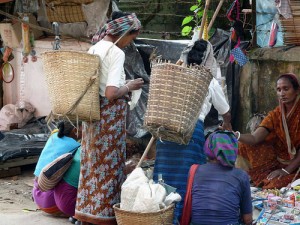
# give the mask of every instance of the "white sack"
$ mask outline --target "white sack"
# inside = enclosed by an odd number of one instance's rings
[[[20,102],[19,102],[14,105],[12,104],[8,104],[4,106],[3,107],[0,111],[0,130],[8,130],[10,129],[10,125],[14,124],[18,124],[18,128],[22,128],[28,121],[34,117],[35,108],[29,103],[24,101],[22,105]]]
[[[120,208],[124,210],[131,211],[132,211],[133,206],[140,186],[148,183],[148,179],[145,175],[144,171],[140,168],[135,168],[132,172],[127,178],[123,184],[121,188],[121,199]]]
[[[164,203],[166,207],[172,204],[172,203],[181,201],[182,198],[181,197],[178,193],[171,192],[165,199]]]
[[[135,200],[134,203],[132,211],[137,212],[156,212],[160,210],[160,204],[162,204],[166,196],[166,191],[165,189],[162,185],[158,184],[154,184],[153,182],[149,182],[151,183],[144,184],[140,186]]]

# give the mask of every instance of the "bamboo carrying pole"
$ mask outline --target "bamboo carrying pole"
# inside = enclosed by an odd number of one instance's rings
[[[199,39],[202,39],[202,36],[204,28],[205,22],[207,17],[207,13],[210,3],[211,0],[206,0],[205,6],[202,18],[201,23],[199,34]]]
[[[152,136],[143,154],[139,162],[136,167],[136,168],[140,167],[144,159],[148,153],[152,145],[155,140],[156,139]]]
[[[220,1],[217,7],[215,12],[214,13],[212,18],[209,24],[207,29],[207,33],[209,33],[210,30],[213,25],[214,22],[223,4],[225,0],[220,0]]]

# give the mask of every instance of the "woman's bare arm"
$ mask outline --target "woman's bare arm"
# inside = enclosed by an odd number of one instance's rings
[[[130,90],[126,86],[125,84],[124,86],[123,86],[119,88],[112,86],[107,86],[105,91],[105,95],[107,99],[111,101],[112,100],[119,98],[122,96],[126,95]]]
[[[244,223],[244,224],[249,225],[251,225],[253,220],[253,218],[252,213],[248,213],[250,214],[244,214],[242,215],[242,219]]]
[[[295,156],[291,161],[289,165],[282,169],[278,169],[274,171],[271,172],[266,178],[270,180],[276,178],[277,176],[279,180],[280,178],[293,173],[299,168],[300,164],[300,150],[299,148]]]
[[[231,120],[231,114],[229,110],[227,113],[226,111],[226,113],[222,115],[223,119],[223,122],[221,126],[222,129],[232,131]]]
[[[258,127],[253,134],[240,134],[240,136],[239,141],[246,144],[253,145],[258,144],[262,142],[268,136],[269,132],[266,128],[262,127]]]
[[[300,165],[300,149],[298,149],[295,156],[291,161],[290,164],[284,169],[290,173],[292,173],[296,171],[296,169],[298,169]]]
[[[141,88],[143,86],[144,82],[142,78],[137,78],[137,79],[126,82],[126,85],[123,86],[119,88],[112,86],[107,86],[105,91],[105,95],[108,100],[113,100],[125,95],[129,92],[133,90],[137,90]]]

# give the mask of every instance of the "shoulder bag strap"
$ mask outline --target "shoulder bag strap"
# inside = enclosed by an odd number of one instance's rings
[[[189,171],[189,175],[188,179],[186,195],[185,195],[183,211],[180,225],[189,225],[190,223],[191,216],[192,202],[192,198],[191,194],[194,178],[196,171],[199,166],[198,164],[193,164],[190,169]]]

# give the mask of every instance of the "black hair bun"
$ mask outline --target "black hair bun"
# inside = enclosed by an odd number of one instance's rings
[[[202,63],[204,56],[204,54],[207,48],[207,46],[208,42],[202,39],[195,41],[195,42],[192,48],[189,52],[187,57],[187,61],[188,65],[192,65],[195,64],[200,65]]]
[[[65,131],[65,126],[64,122],[60,122],[58,125],[58,129],[59,129],[58,133],[58,137],[60,138],[64,137],[65,133],[64,135]]]
[[[206,51],[207,45],[207,41],[206,41],[202,39],[200,40],[195,41],[193,48],[196,50],[203,52]]]
[[[71,133],[74,128],[74,126],[72,125],[73,124],[67,121],[60,121],[58,124],[58,129],[59,129],[58,133],[58,137],[61,138],[65,136],[69,137]]]

